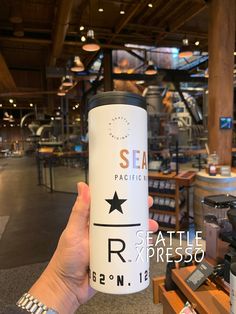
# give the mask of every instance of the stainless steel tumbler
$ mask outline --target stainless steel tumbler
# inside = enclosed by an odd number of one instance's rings
[[[146,106],[144,98],[138,95],[126,92],[105,92],[94,96],[88,102],[89,118],[89,182],[91,193],[90,238],[90,285],[96,290],[107,293],[122,294],[133,293],[141,290],[149,286],[149,261],[147,249],[148,241],[146,237],[148,228],[148,175],[147,144],[147,117]]]

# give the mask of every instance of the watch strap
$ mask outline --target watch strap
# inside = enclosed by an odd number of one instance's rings
[[[16,305],[20,308],[25,310],[30,313],[39,314],[59,314],[59,313],[51,308],[48,307],[42,303],[42,302],[35,298],[27,292],[17,301]]]

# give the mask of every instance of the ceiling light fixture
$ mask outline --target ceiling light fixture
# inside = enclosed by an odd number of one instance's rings
[[[58,90],[57,95],[60,96],[65,96],[66,94],[67,93],[63,90]]]
[[[148,75],[153,75],[157,74],[157,70],[155,66],[154,65],[153,61],[151,60],[149,60],[148,63],[148,65],[145,71],[145,74]]]
[[[13,106],[14,107],[18,106],[14,103]]]
[[[21,23],[16,23],[18,24],[14,24],[13,36],[14,35],[16,37],[23,37],[24,35],[24,31],[23,24]]]
[[[65,87],[72,87],[73,85],[73,80],[71,75],[65,75],[67,76],[63,77],[62,82],[62,86]]]
[[[67,91],[63,89],[63,86],[60,86],[57,93],[58,96],[65,96],[67,92]]]
[[[100,45],[99,44],[95,39],[94,35],[94,31],[91,29],[89,30],[88,30],[87,34],[87,38],[85,43],[83,44],[82,49],[89,52],[94,52],[99,50],[100,49]]]
[[[33,107],[33,103],[30,103],[30,107]]]
[[[84,26],[81,25],[79,29],[81,30],[79,31],[83,31],[84,30]]]
[[[200,42],[199,41],[195,41],[195,45],[198,46],[199,46]]]
[[[65,96],[66,94],[66,92],[64,91],[58,91],[57,94],[59,96]]]
[[[15,101],[13,99],[9,99],[9,102],[12,103]]]
[[[86,41],[86,37],[84,36],[85,35],[81,36],[81,41],[84,42]]]
[[[98,12],[104,12],[104,10],[101,4],[101,0],[99,0],[98,3]]]
[[[192,57],[193,53],[190,48],[188,39],[186,38],[184,38],[183,41],[183,43],[179,50],[179,58],[187,58]]]
[[[120,6],[120,14],[123,15],[125,14],[124,5],[122,3]]]
[[[149,4],[148,2],[148,7],[153,8],[153,4],[150,2]]]
[[[0,108],[1,107],[4,105],[0,104]]]
[[[75,56],[74,59],[72,67],[69,69],[73,72],[80,72],[84,71],[85,68],[84,67],[83,63],[81,61],[79,56]]]

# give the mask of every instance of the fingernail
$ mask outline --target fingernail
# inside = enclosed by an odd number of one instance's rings
[[[77,185],[78,195],[79,196],[81,196],[83,191],[83,186],[80,181]]]
[[[90,202],[90,195],[89,190],[86,184],[82,182],[80,182],[77,184],[78,188],[78,197],[79,197],[85,202]]]

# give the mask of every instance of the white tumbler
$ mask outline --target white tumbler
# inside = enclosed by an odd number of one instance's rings
[[[236,263],[232,263],[230,267],[230,314],[236,314]]]
[[[137,292],[146,288],[149,284],[149,265],[147,236],[148,226],[148,177],[147,142],[147,117],[146,104],[144,98],[138,95],[126,92],[118,92],[114,91],[97,94],[90,99],[88,104],[89,116],[89,182],[91,194],[90,231],[90,285],[95,289],[102,292],[116,294],[125,294]]]

